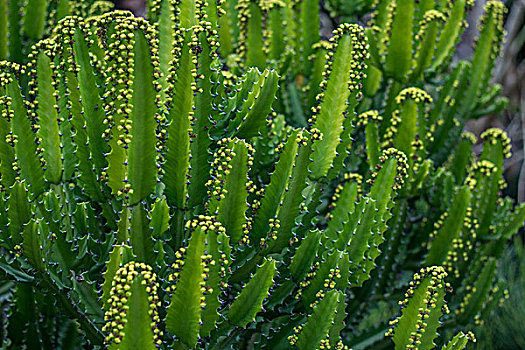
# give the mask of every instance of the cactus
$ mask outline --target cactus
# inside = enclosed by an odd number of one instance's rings
[[[27,63],[31,46],[41,39],[49,35],[54,26],[64,17],[73,15],[86,17],[99,15],[112,9],[114,5],[109,1],[100,1],[102,0],[77,2],[66,0],[30,0],[26,1],[16,0],[1,0],[0,5],[0,60],[8,60],[19,63]]]
[[[503,131],[490,129],[481,136],[484,146],[479,158],[473,154],[474,136],[460,133],[464,121],[498,110],[505,104],[487,78],[502,39],[500,2],[488,2],[474,58],[448,71],[447,67],[471,2],[389,1],[362,4],[373,9],[370,28],[342,22],[327,41],[320,41],[318,2],[213,1],[148,1],[147,20],[119,10],[103,14],[99,3],[72,11],[65,0],[50,4],[57,22],[53,30],[45,30],[45,21],[24,22],[23,29],[0,21],[0,36],[11,30],[8,52],[23,42],[22,60],[8,54],[0,64],[0,211],[0,298],[4,312],[0,341],[3,347],[22,348],[106,347],[115,349],[224,348],[298,349],[383,347],[461,349],[506,292],[504,284],[493,277],[505,244],[525,221],[525,208],[501,197],[503,160],[510,155],[510,141]],[[32,14],[47,2],[29,1],[23,13]],[[407,290],[400,317],[395,318],[399,296]],[[484,72],[474,81],[466,79],[478,69]]]

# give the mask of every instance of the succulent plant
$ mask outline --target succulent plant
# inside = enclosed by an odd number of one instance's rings
[[[525,207],[501,198],[503,160],[510,155],[510,141],[503,131],[491,128],[480,137],[485,142],[480,156],[473,154],[474,135],[459,132],[465,120],[498,110],[505,103],[488,83],[490,69],[502,39],[502,3],[489,1],[473,60],[448,68],[456,41],[464,25],[467,2],[381,1],[374,5],[373,27],[341,23],[327,41],[320,41],[318,2],[243,1],[206,2],[161,0],[148,3],[147,20],[120,10],[83,19],[74,15],[60,20],[48,37],[31,45],[26,66],[12,61],[0,61],[0,211],[0,292],[3,314],[0,341],[5,348],[154,348],[269,349],[363,348],[367,346],[430,349],[437,344],[446,349],[462,349],[473,336],[471,332],[503,298],[506,286],[493,278],[505,243],[525,222]],[[400,298],[401,316],[395,316]],[[466,79],[479,70],[477,79]]]
[[[26,63],[31,46],[48,35],[58,21],[67,16],[75,15],[85,17],[96,16],[111,10],[114,6],[111,1],[98,0],[94,1],[44,0],[2,0],[0,3],[0,60],[8,60],[19,63]]]

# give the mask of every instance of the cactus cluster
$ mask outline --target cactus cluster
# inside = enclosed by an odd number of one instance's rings
[[[0,33],[11,40],[0,64],[0,295],[2,310],[0,338],[1,348],[222,349],[338,349],[375,347],[463,349],[477,328],[505,296],[505,285],[494,276],[505,243],[525,222],[525,206],[501,197],[503,162],[510,154],[510,140],[502,130],[491,129],[482,134],[483,151],[474,155],[475,136],[460,131],[467,120],[500,110],[505,104],[500,87],[489,85],[490,71],[503,39],[501,1],[487,2],[473,59],[451,66],[450,61],[471,1],[375,1],[369,27],[342,22],[325,41],[321,39],[318,1],[215,0],[148,1],[147,19],[120,10],[98,15],[106,7],[97,2],[79,10],[69,9],[69,1],[30,1],[23,9],[27,20],[37,5],[49,7],[54,27],[23,40],[14,18],[21,13],[9,11],[9,23],[0,18]],[[21,43],[28,46],[17,57],[10,50]]]
[[[2,0],[0,3],[0,60],[8,60],[19,63],[27,63],[31,46],[40,40],[48,36],[53,29],[60,20],[68,16],[80,16],[86,18],[100,15],[113,9],[114,5],[111,1],[101,0],[78,1],[62,0]]]

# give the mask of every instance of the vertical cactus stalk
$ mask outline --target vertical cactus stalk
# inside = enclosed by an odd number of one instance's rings
[[[485,12],[483,16],[480,20],[480,35],[477,41],[477,45],[472,60],[471,72],[473,73],[464,97],[462,100],[462,104],[460,112],[468,115],[474,106],[476,98],[487,88],[488,82],[491,75],[494,60],[501,53],[501,46],[504,38],[503,21],[503,17],[505,10],[503,3],[496,1],[489,1],[484,8]]]
[[[9,18],[8,16],[9,30],[9,58],[12,62],[21,63],[23,62],[22,39],[22,30],[21,25],[22,21],[20,12],[22,7],[21,4],[21,0],[10,0],[8,4],[9,6],[8,10]]]
[[[44,30],[47,12],[46,8],[48,5],[48,0],[28,0],[27,6],[26,6],[23,19],[23,31],[26,36],[32,39],[36,40],[41,38]]]
[[[246,67],[256,67],[262,70],[265,65],[265,55],[263,51],[263,45],[260,44],[264,42],[262,34],[263,34],[263,12],[258,1],[246,0],[242,0],[238,2],[239,29],[240,31],[239,46],[237,52],[245,62]]]
[[[308,58],[313,52],[313,45],[320,40],[320,24],[318,20],[319,16],[319,3],[314,0],[305,0],[300,3],[301,11],[300,10],[301,36],[302,48],[301,52],[302,60],[302,67],[301,71],[305,74],[309,75],[310,73],[312,63]]]
[[[369,164],[370,169],[375,169],[378,163],[380,154],[380,149],[379,126],[383,118],[376,112],[378,111],[372,110],[359,115],[358,120],[357,126],[364,126],[365,130],[366,144],[367,157]]]
[[[433,61],[435,50],[435,44],[438,34],[439,26],[443,24],[446,20],[446,18],[441,12],[434,10],[428,10],[424,15],[419,24],[419,30],[415,38],[416,44],[416,54],[414,66],[411,73],[411,78],[408,80],[421,80],[423,72]]]
[[[388,43],[387,55],[385,61],[385,70],[398,81],[406,81],[406,76],[411,66],[413,51],[413,30],[414,0],[400,0],[391,2],[391,7],[387,24],[388,32],[390,32],[390,36]]]
[[[104,342],[109,349],[131,349],[139,345],[142,349],[156,349],[160,341],[159,337],[163,334],[157,325],[159,321],[158,306],[159,301],[157,291],[159,287],[156,280],[156,275],[148,265],[130,262],[119,269],[114,279],[115,283],[111,290],[111,295],[108,301],[110,307],[106,313],[105,318],[107,322],[103,329],[109,333]]]
[[[7,0],[1,0],[0,3],[0,60],[6,60],[9,54],[8,37],[9,30],[8,21],[9,16],[8,15],[8,4]]]
[[[214,86],[218,83],[210,80],[218,68],[217,56],[218,42],[215,33],[210,30],[209,23],[203,22],[194,28],[191,39],[191,47],[195,54],[196,82],[194,101],[194,111],[191,122],[192,130],[192,139],[190,143],[190,153],[191,155],[189,175],[191,180],[188,189],[189,197],[188,204],[190,208],[197,208],[197,212],[201,212],[203,208],[202,198],[206,198],[206,183],[210,176],[210,148],[212,141],[210,137],[210,130],[212,126],[212,122],[210,118],[215,108],[216,101],[214,101]]]
[[[326,175],[330,167],[334,166],[333,162],[337,154],[336,149],[340,142],[343,130],[348,133],[351,131],[351,122],[354,114],[353,110],[360,94],[358,88],[365,59],[368,55],[366,39],[361,28],[355,25],[345,24],[336,30],[330,41],[330,47],[327,54],[327,67],[324,74],[325,79],[321,84],[321,92],[317,97],[319,104],[315,109],[311,122],[312,126],[322,133],[322,140],[314,145],[311,168],[313,178],[319,178]],[[347,154],[342,154],[343,158]]]
[[[396,349],[430,349],[435,346],[434,341],[436,335],[436,331],[440,325],[439,320],[443,313],[450,312],[444,303],[444,296],[449,286],[445,281],[446,273],[442,268],[433,266],[422,270],[414,275],[414,279],[410,284],[410,288],[405,295],[405,300],[400,303],[402,308],[402,316],[392,322],[394,327],[386,334],[392,336]]]
[[[3,76],[0,85],[6,92],[4,108],[6,108],[8,117],[11,123],[11,136],[10,138],[13,142],[17,159],[13,162],[13,166],[16,170],[20,179],[26,180],[33,195],[37,196],[44,191],[46,185],[44,181],[41,154],[38,150],[35,140],[35,131],[30,119],[29,120],[25,101],[23,99],[22,93],[17,80],[18,75],[23,73],[22,67],[14,63],[2,62],[1,71]]]

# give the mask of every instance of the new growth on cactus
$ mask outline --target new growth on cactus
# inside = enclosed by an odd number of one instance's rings
[[[460,131],[467,120],[500,111],[506,105],[498,87],[489,85],[490,71],[503,39],[501,2],[488,1],[473,59],[452,65],[450,59],[463,28],[471,1],[376,1],[361,4],[373,12],[367,28],[342,22],[327,39],[320,36],[320,8],[317,1],[193,0],[148,1],[147,19],[122,11],[107,12],[101,1],[76,8],[70,1],[28,1],[20,28],[18,1],[0,1],[0,30],[0,133],[0,298],[2,309],[0,343],[3,348],[59,348],[74,347],[124,349],[231,349],[420,348],[463,349],[478,327],[505,295],[505,285],[494,277],[505,243],[525,222],[525,206],[501,197],[503,160],[510,156],[510,141],[503,131],[491,128],[481,135],[482,154],[474,155],[475,136]]]

